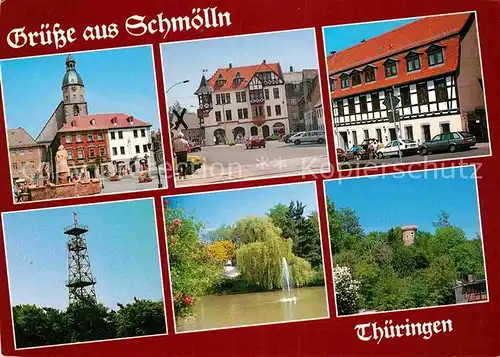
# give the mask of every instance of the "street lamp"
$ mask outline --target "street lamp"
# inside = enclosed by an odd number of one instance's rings
[[[148,149],[150,152],[153,148],[153,152],[155,164],[157,171],[158,184],[158,188],[162,188],[163,187],[162,185],[160,173],[158,163],[158,159],[157,157],[159,149],[159,143],[157,138],[152,137],[151,139],[154,143],[148,142],[147,147],[148,145]]]
[[[172,85],[166,90],[166,94],[174,87],[178,85],[187,83],[190,81],[188,80],[183,80],[185,81],[178,82]]]

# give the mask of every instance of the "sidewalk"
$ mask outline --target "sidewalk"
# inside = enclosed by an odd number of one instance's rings
[[[176,174],[176,187],[200,185],[251,179],[299,175],[306,175],[310,174],[330,171],[328,156],[318,156],[280,160],[266,161],[255,164],[250,164],[239,166],[219,168],[215,168],[209,165],[204,165],[192,175],[185,179],[180,180]]]

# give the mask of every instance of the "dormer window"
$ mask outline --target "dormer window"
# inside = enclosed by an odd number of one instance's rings
[[[410,72],[418,70],[421,68],[420,61],[420,54],[417,52],[412,51],[407,54],[406,57],[407,68],[407,72]]]
[[[222,86],[224,85],[226,81],[222,75],[222,72],[218,77],[216,81],[216,85],[218,86]]]
[[[371,66],[367,66],[364,71],[365,83],[375,82],[375,67]]]
[[[235,77],[234,76],[234,80],[235,84],[239,85],[240,84],[243,82],[243,77],[241,77],[241,75],[239,71],[238,71]]]
[[[389,59],[384,63],[385,71],[385,77],[388,78],[393,77],[397,75],[397,61],[394,59]]]
[[[130,122],[128,123],[133,124],[134,119],[133,116],[131,116],[127,118],[127,122]]]
[[[349,82],[349,76],[346,74],[342,74],[340,77],[341,83],[341,87],[342,89],[349,88],[350,83]]]
[[[428,63],[429,67],[430,67],[444,63],[443,48],[440,46],[436,45],[432,45],[432,47],[431,45],[427,51],[428,61]]]
[[[94,126],[96,123],[95,119],[91,119],[90,122],[91,126]]]
[[[329,78],[330,91],[335,91],[335,77],[331,76]]]
[[[111,120],[111,122],[115,127],[117,124],[117,117],[113,117]]]
[[[355,86],[361,85],[362,81],[361,72],[360,72],[356,70],[354,71],[353,71],[351,75],[352,79],[352,85]]]

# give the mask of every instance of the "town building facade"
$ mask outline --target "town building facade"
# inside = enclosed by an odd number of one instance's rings
[[[45,151],[44,146],[40,145],[22,128],[16,129],[8,129],[8,140],[12,178],[14,184],[19,182],[28,178],[34,178],[37,173],[40,174]]]
[[[264,60],[261,64],[234,68],[231,64],[226,68],[219,69],[207,80],[203,74],[198,90],[194,94],[198,96],[204,125],[206,145],[229,143],[255,135],[266,137],[287,133],[289,129],[289,123],[285,85],[281,68],[279,63],[268,63]]]
[[[329,79],[336,145],[344,150],[361,143],[365,139],[377,139],[384,144],[398,138],[413,140],[422,143],[443,132],[469,131],[477,137],[478,141],[488,141],[485,106],[475,14],[458,14],[444,16],[423,18],[339,52],[333,52],[328,57]],[[390,92],[400,100],[396,109],[400,121],[390,122],[384,100]]]
[[[306,83],[304,87],[305,92],[302,100],[299,104],[304,112],[304,129],[308,131],[311,130],[325,130],[324,115],[321,94],[321,90],[319,74],[315,76],[310,78]]]

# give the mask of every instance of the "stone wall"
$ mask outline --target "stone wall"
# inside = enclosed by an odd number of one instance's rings
[[[81,182],[71,183],[59,185],[50,184],[44,187],[37,187],[33,186],[28,188],[31,194],[31,200],[36,201],[53,199],[62,198],[68,198],[92,195],[97,194],[101,192],[101,186],[99,180],[94,179],[87,182]]]

